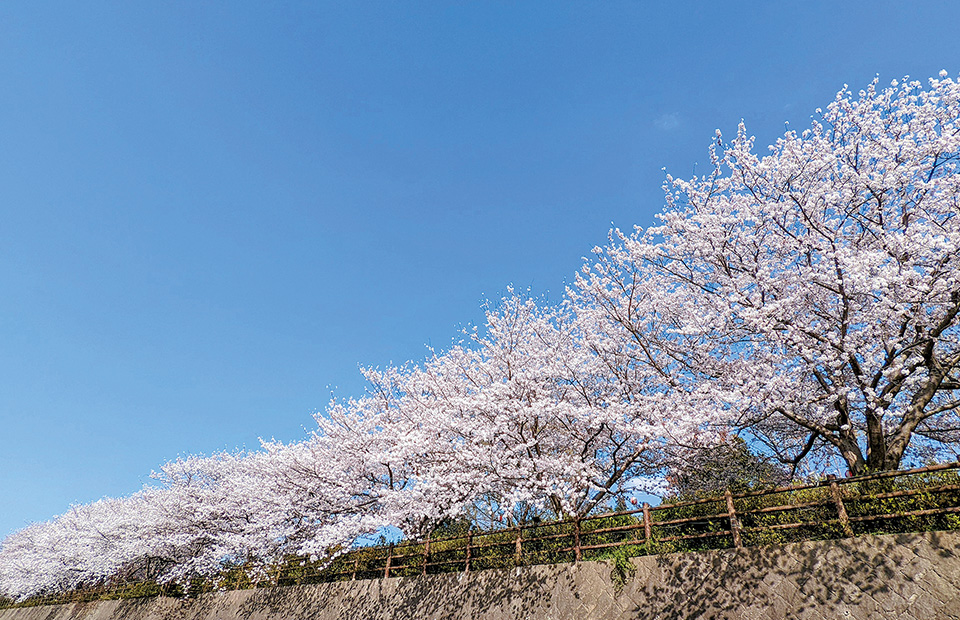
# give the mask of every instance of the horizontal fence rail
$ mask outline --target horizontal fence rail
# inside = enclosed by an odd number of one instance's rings
[[[740,493],[726,492],[719,496],[689,501],[672,502],[557,521],[525,524],[492,531],[472,531],[456,536],[433,536],[381,546],[355,548],[322,565],[297,557],[280,566],[232,567],[217,579],[195,580],[191,586],[161,585],[152,580],[114,583],[96,588],[36,597],[15,605],[38,605],[165,594],[188,595],[206,591],[424,575],[607,558],[613,553],[629,556],[852,537],[867,534],[960,529],[960,463],[954,462],[921,468],[840,479],[831,476],[819,482]],[[0,608],[15,604],[0,601]]]

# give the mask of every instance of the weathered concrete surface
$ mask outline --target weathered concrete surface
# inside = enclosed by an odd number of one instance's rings
[[[671,555],[635,559],[636,572],[619,594],[613,585],[610,564],[588,562],[575,565],[541,566],[466,574],[363,581],[220,593],[189,600],[161,598],[0,610],[0,620],[312,620],[387,619],[408,620],[481,618],[494,620],[519,618],[597,620],[626,618],[809,619],[862,619],[933,620],[960,619],[960,532],[867,537],[838,541],[800,543],[782,546]]]

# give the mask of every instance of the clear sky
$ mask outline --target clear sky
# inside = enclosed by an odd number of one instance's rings
[[[704,172],[714,129],[733,135],[741,117],[762,146],[774,140],[788,121],[798,129],[846,83],[859,90],[878,73],[882,80],[960,72],[960,1],[800,2],[240,2],[3,2],[0,6],[0,536],[63,512],[71,503],[133,493],[159,464],[183,454],[258,446],[258,438],[299,439],[331,397],[363,393],[358,367],[423,359],[427,345],[447,347],[464,325],[482,320],[481,302],[499,297],[510,283],[556,300],[590,248],[604,242],[609,226],[649,225],[662,204],[663,168],[682,178]]]

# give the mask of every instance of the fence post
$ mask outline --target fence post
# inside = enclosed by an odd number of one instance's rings
[[[574,541],[575,561],[580,563],[581,559],[581,540],[580,536],[581,532],[580,523],[580,519],[578,515],[574,521]]]
[[[651,527],[650,506],[648,502],[644,502],[642,507],[643,511],[644,542],[647,543],[651,540]]]
[[[844,506],[837,481],[835,476],[831,474],[828,478],[831,494],[838,513],[838,517],[844,532],[847,537],[854,537],[855,535],[850,525],[848,516]]]
[[[514,553],[515,566],[520,566],[522,561],[522,527],[518,525],[517,528],[517,535],[515,543],[515,555]]]
[[[730,524],[730,528],[735,548],[742,548],[741,529],[740,524],[736,514],[731,491],[726,488],[725,495],[728,516]]]
[[[468,573],[470,572],[471,554],[472,528],[467,531],[466,542],[465,565],[464,572]]]
[[[422,571],[422,575],[426,576],[427,572],[427,566],[429,558],[431,541],[432,531],[428,532],[425,544]]]
[[[390,543],[388,551],[384,573],[384,578],[389,578],[389,575],[391,567],[392,554],[394,547],[394,543]]]

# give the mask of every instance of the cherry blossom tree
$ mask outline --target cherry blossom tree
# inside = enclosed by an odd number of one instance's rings
[[[698,384],[712,393],[698,403],[700,414],[719,414],[788,463],[797,465],[807,458],[840,455],[852,473],[898,468],[905,458],[915,460],[944,453],[951,456],[960,438],[960,379],[960,329],[957,317],[960,305],[960,86],[944,73],[926,87],[913,80],[880,89],[876,81],[856,96],[844,89],[803,133],[788,132],[761,158],[742,125],[734,142],[725,145],[719,134],[711,153],[713,172],[687,181],[667,177],[667,204],[657,227],[627,235],[617,231],[580,275],[574,295],[610,323],[637,363],[655,368],[667,384]]]
[[[6,540],[0,552],[0,592],[17,597],[99,583],[152,561],[154,576],[163,582],[215,575],[229,565],[264,565],[294,554],[330,559],[363,538],[392,525],[410,536],[423,535],[441,522],[478,514],[478,507],[487,506],[487,524],[538,512],[560,517],[585,514],[613,499],[628,497],[642,482],[641,476],[658,473],[664,435],[679,432],[683,422],[637,398],[638,390],[611,373],[610,361],[584,342],[586,325],[569,303],[544,307],[527,297],[511,295],[488,312],[485,326],[468,332],[463,342],[418,364],[364,370],[371,387],[363,397],[334,402],[317,418],[317,430],[304,440],[290,443],[265,442],[260,452],[177,459],[160,467],[153,485],[130,497],[79,506],[51,522],[31,527]]]
[[[325,416],[317,416],[321,429],[315,440],[336,437],[336,446],[351,445],[351,469],[366,470],[371,489],[377,489],[377,507],[393,515],[388,522],[414,533],[443,519],[456,517],[478,502],[492,502],[491,518],[536,506],[558,516],[585,514],[607,500],[632,492],[624,483],[639,484],[638,476],[658,470],[657,455],[667,419],[676,433],[682,425],[672,416],[659,415],[633,399],[595,350],[584,344],[583,326],[570,305],[540,306],[533,300],[512,294],[488,313],[484,329],[470,331],[466,341],[441,354],[433,354],[424,364],[365,371],[372,388],[366,397],[332,405]]]
[[[157,556],[164,554],[164,545],[158,545],[157,533],[171,530],[155,500],[155,491],[142,491],[126,498],[106,498],[90,504],[73,506],[65,513],[48,522],[34,524],[9,536],[0,547],[0,592],[13,598],[18,598],[104,584],[110,579],[124,573],[127,568],[148,558],[155,558],[155,570],[173,565],[174,558]],[[180,554],[182,559],[189,554]]]

